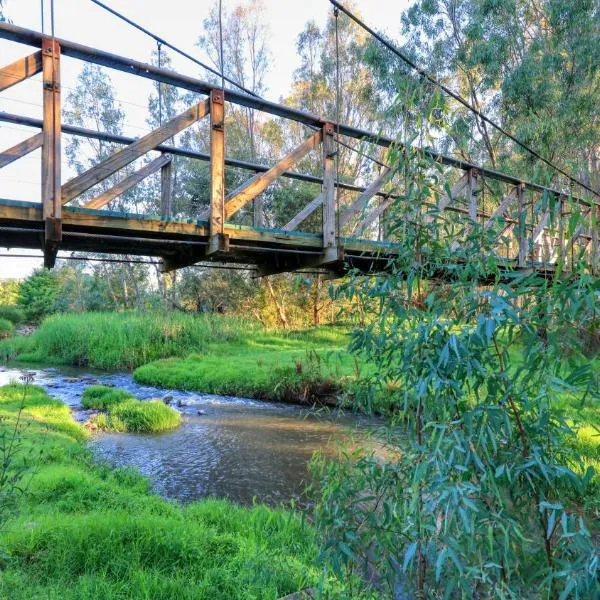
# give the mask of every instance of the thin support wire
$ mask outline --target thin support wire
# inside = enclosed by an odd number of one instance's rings
[[[340,209],[340,131],[341,109],[341,96],[340,73],[339,46],[339,29],[338,24],[339,10],[334,6],[335,32],[335,44],[336,66],[336,142],[337,146],[336,153],[336,225],[337,235],[340,235],[339,215]]]

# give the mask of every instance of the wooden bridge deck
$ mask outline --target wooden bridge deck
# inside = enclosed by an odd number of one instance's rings
[[[210,237],[209,222],[205,220],[165,219],[155,216],[64,206],[62,216],[63,235],[61,246],[62,250],[160,257],[164,259],[166,269],[202,261],[227,262],[257,266],[263,273],[295,270],[318,265],[322,252],[322,236],[318,234],[225,224],[224,232],[229,242],[229,248],[206,256]],[[0,199],[0,246],[34,249],[43,248],[44,222],[41,203]],[[348,267],[370,272],[383,270],[390,259],[396,256],[393,243],[338,237],[337,242],[343,250],[338,261],[328,262],[327,269],[335,274],[343,274]]]

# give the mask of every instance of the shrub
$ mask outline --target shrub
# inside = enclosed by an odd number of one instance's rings
[[[4,318],[0,318],[0,339],[5,338],[11,335],[14,330],[14,326],[12,322]]]
[[[56,299],[59,293],[59,283],[55,274],[47,269],[38,269],[31,274],[20,286],[18,303],[23,308],[27,320],[33,322],[39,322],[44,317],[54,312]]]
[[[0,305],[0,319],[4,319],[9,321],[17,326],[24,322],[25,318],[25,314],[21,309],[16,306],[12,305]]]
[[[107,409],[114,405],[127,400],[133,399],[133,396],[125,390],[101,385],[92,385],[85,389],[82,399],[82,406],[87,409]]]
[[[134,399],[130,399],[111,405],[108,414],[102,414],[97,416],[94,421],[97,427],[101,429],[123,432],[152,433],[166,431],[177,428],[181,423],[181,416],[179,412],[159,401],[142,401]]]

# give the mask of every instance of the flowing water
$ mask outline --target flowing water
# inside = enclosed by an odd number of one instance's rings
[[[34,384],[44,387],[49,394],[70,406],[77,421],[86,421],[90,413],[81,409],[81,397],[85,388],[94,383],[113,385],[127,390],[140,399],[164,398],[170,395],[172,404],[183,415],[183,425],[175,431],[157,434],[99,433],[93,436],[89,446],[97,458],[114,466],[133,466],[151,479],[155,491],[168,498],[189,501],[209,496],[225,498],[248,505],[254,500],[271,504],[287,503],[292,499],[302,501],[302,493],[308,481],[307,463],[317,449],[333,457],[339,442],[349,440],[351,435],[364,439],[368,422],[337,411],[333,412],[313,411],[295,406],[262,402],[246,399],[155,388],[136,384],[129,374],[92,373],[80,370],[46,368],[26,370],[34,375]],[[0,385],[17,380],[24,371],[0,366]]]

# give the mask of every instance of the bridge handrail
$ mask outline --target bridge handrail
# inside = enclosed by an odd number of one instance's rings
[[[214,84],[146,63],[66,40],[57,37],[62,53],[66,56],[135,75],[209,96]],[[487,178],[514,185],[520,185],[527,189],[560,197],[569,197],[574,201],[582,205],[600,207],[600,201],[573,195],[568,192],[559,190],[514,177],[505,173],[424,148],[422,152],[440,164],[460,169],[466,172],[474,170]],[[257,98],[236,90],[226,89],[226,101],[320,129],[332,121],[298,109]],[[39,32],[7,23],[0,23],[0,38],[39,48],[45,36]],[[385,136],[339,123],[339,134],[386,148],[393,146],[402,149],[406,147],[403,143]]]

